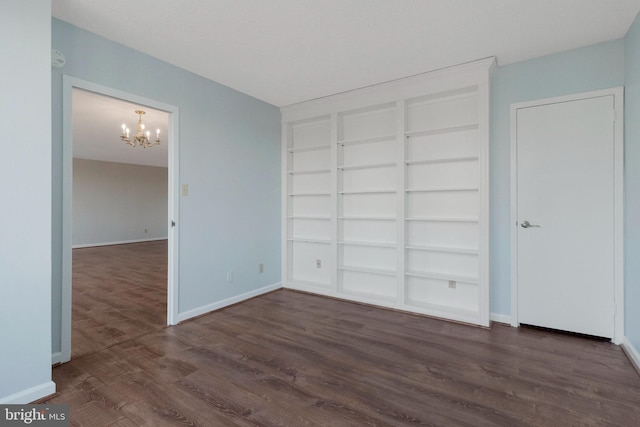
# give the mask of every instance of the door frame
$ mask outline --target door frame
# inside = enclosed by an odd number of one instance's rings
[[[519,109],[545,105],[613,95],[614,99],[614,108],[612,119],[614,123],[614,247],[614,336],[611,340],[616,344],[620,344],[624,337],[624,190],[624,87],[616,87],[608,89],[586,92],[564,96],[540,99],[536,100],[511,104],[510,113],[510,160],[511,166],[510,189],[511,205],[510,209],[511,269],[511,325],[516,328],[520,325],[518,317],[518,219],[517,202],[518,198],[517,183],[518,174],[517,165],[517,113]]]
[[[179,205],[179,107],[73,77],[68,75],[63,75],[63,126],[62,217],[62,286],[61,315],[61,358],[57,362],[68,362],[71,358],[72,282],[72,235],[73,189],[72,185],[73,171],[72,90],[75,88],[93,92],[102,95],[164,111],[168,113],[168,225],[167,324],[174,325],[178,323],[179,271],[179,240],[178,227],[171,224],[178,223]]]

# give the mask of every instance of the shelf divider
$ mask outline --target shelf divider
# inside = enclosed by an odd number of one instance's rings
[[[436,164],[447,163],[463,162],[478,161],[479,157],[477,156],[470,156],[466,157],[454,157],[435,159],[411,160],[404,161],[407,166]]]
[[[315,174],[329,173],[332,171],[329,169],[316,169],[314,170],[302,170],[298,171],[292,170],[288,171],[288,174],[293,175]]]
[[[393,270],[388,270],[371,268],[367,268],[347,266],[338,266],[339,270],[356,272],[372,274],[384,275],[388,276],[395,277],[397,273]]]
[[[289,193],[288,196],[293,197],[328,197],[332,194],[328,193]]]
[[[479,217],[471,217],[467,218],[461,217],[409,217],[404,219],[407,221],[413,221],[436,222],[468,222],[475,223],[479,222]]]
[[[343,171],[363,169],[372,169],[377,168],[394,167],[398,165],[394,162],[388,162],[386,163],[364,164],[356,165],[352,165],[338,166],[337,169]]]
[[[405,189],[406,194],[407,193],[430,192],[456,192],[475,191],[479,191],[479,187],[435,187],[433,188],[419,188]]]
[[[361,138],[357,139],[347,140],[339,140],[337,143],[343,146],[348,145],[355,145],[359,144],[372,143],[389,141],[393,141],[397,138],[395,134],[393,135],[387,135],[376,137]]]
[[[395,221],[398,219],[394,217],[374,217],[362,216],[358,217],[352,216],[350,217],[338,217],[338,219],[343,220],[360,220],[381,221]]]
[[[303,152],[310,151],[315,151],[319,150],[328,149],[330,148],[330,144],[320,144],[322,145],[318,145],[303,147],[292,147],[288,148],[288,152],[291,153]]]
[[[339,241],[338,244],[345,246],[355,246],[374,247],[387,248],[391,248],[395,249],[397,244],[396,243],[376,242],[354,241]]]
[[[289,219],[296,220],[315,220],[326,221],[330,221],[331,219],[330,217],[314,216],[292,216],[294,215],[286,217]]]
[[[447,280],[445,281],[452,280],[458,282],[473,284],[478,284],[479,282],[478,277],[460,275],[444,273],[430,272],[424,272],[406,271],[405,275],[409,277],[427,278],[432,279]]]
[[[437,252],[452,253],[461,254],[478,255],[480,250],[473,248],[467,248],[445,247],[437,246],[415,245],[406,245],[404,249],[411,250],[433,252]]]
[[[331,240],[326,239],[322,239],[306,238],[292,237],[294,238],[289,238],[286,240],[293,242],[309,243],[320,244],[331,244]]]
[[[397,190],[363,190],[359,191],[339,191],[338,194],[341,195],[354,195],[375,194],[395,194]]]
[[[405,136],[408,140],[413,137],[435,135],[440,134],[462,132],[472,130],[477,130],[480,126],[476,123],[471,123],[473,124],[468,124],[449,127],[436,128],[432,129],[426,129],[409,131],[405,132]]]

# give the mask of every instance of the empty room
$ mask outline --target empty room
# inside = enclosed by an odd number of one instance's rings
[[[0,425],[15,411],[61,409],[69,425],[328,426],[389,425],[486,426],[637,426],[640,422],[640,107],[640,0],[467,0],[191,1],[5,0],[0,7],[0,45],[5,57],[1,103],[5,151],[0,161],[3,230],[0,234],[0,407]]]

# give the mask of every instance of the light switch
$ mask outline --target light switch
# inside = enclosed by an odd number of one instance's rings
[[[181,191],[181,195],[185,197],[188,196],[189,196],[189,189],[188,184],[182,184]]]

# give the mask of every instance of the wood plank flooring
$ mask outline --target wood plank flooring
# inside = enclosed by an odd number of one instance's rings
[[[59,393],[51,403],[70,403],[72,425],[155,426],[174,425],[211,426],[408,426],[640,426],[640,378],[619,347],[612,344],[538,330],[495,325],[489,330],[285,290],[280,290],[172,327],[166,327],[76,359],[53,370]]]
[[[158,330],[166,325],[167,313],[167,240],[141,243],[73,249],[72,288],[72,358],[86,355],[143,334]]]

